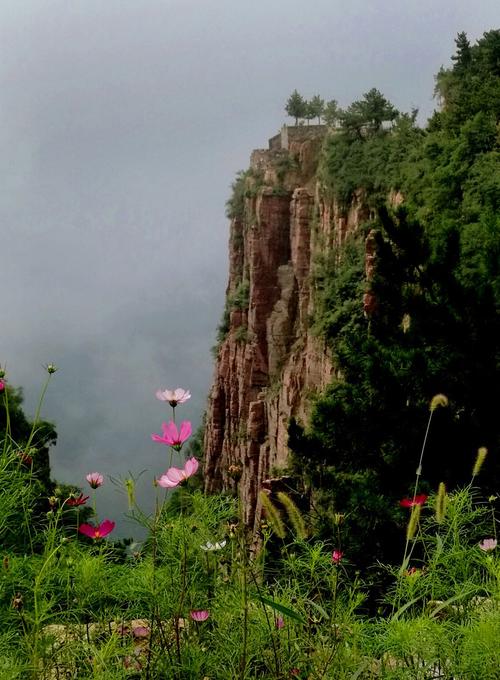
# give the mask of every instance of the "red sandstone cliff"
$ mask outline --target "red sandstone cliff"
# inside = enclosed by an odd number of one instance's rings
[[[243,209],[231,222],[229,250],[229,280],[227,290],[229,313],[229,329],[218,349],[214,380],[209,399],[205,435],[205,482],[207,491],[237,488],[244,502],[247,522],[251,524],[260,518],[258,495],[262,482],[276,469],[285,469],[288,460],[287,431],[289,419],[293,416],[303,423],[307,422],[311,396],[329,384],[334,370],[324,344],[310,332],[309,321],[313,309],[312,270],[315,255],[322,250],[330,250],[341,244],[348,233],[370,217],[360,194],[356,196],[350,208],[343,211],[332,201],[324,199],[316,175],[324,130],[308,131],[307,127],[286,135],[285,143],[288,148],[282,149],[283,135],[270,140],[270,150],[253,151],[250,170],[245,180],[246,196]],[[367,259],[373,254],[367,249]]]

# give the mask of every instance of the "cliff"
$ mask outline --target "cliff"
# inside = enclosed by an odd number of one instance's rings
[[[238,488],[249,525],[260,520],[258,492],[268,477],[286,468],[288,456],[287,431],[291,416],[306,424],[312,397],[328,384],[335,370],[323,341],[311,332],[310,323],[314,302],[312,273],[316,255],[340,246],[347,234],[370,216],[360,191],[355,195],[348,209],[341,209],[333,199],[325,197],[317,172],[326,127],[285,128],[269,141],[269,149],[252,152],[249,170],[241,174],[234,187],[229,245],[229,277],[226,300],[226,317],[216,356],[214,382],[210,393],[205,432],[205,483],[207,492]],[[373,251],[367,239],[367,277],[372,266]],[[367,313],[374,303],[368,292],[364,301]]]

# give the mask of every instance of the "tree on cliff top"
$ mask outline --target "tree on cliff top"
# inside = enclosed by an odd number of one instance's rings
[[[325,108],[325,103],[323,99],[319,95],[315,95],[308,103],[308,112],[311,118],[318,118],[318,124],[321,124],[321,117],[323,116]]]
[[[297,90],[294,90],[287,101],[285,108],[287,114],[295,119],[295,125],[298,125],[298,119],[305,117],[307,113],[308,107],[306,100],[299,94]]]
[[[382,127],[383,122],[392,121],[397,117],[398,112],[395,108],[376,88],[372,88],[371,90],[363,95],[363,99],[354,102],[343,112],[339,116],[343,127],[349,132],[353,133],[358,136],[362,136],[362,130],[367,129],[373,132],[379,131]]]

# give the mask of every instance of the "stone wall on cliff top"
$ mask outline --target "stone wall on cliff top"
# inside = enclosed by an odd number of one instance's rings
[[[312,270],[315,254],[322,249],[333,249],[342,244],[348,233],[370,217],[361,192],[355,196],[349,209],[343,211],[333,200],[323,197],[316,174],[322,143],[321,139],[293,140],[288,150],[257,150],[252,155],[244,207],[240,214],[232,219],[230,227],[228,301],[244,288],[248,298],[229,309],[229,331],[218,347],[213,385],[209,397],[204,444],[205,458],[205,486],[207,491],[237,490],[242,498],[246,521],[251,525],[261,520],[258,493],[264,480],[276,469],[285,469],[288,460],[287,429],[291,417],[307,423],[311,396],[323,390],[333,377],[334,369],[323,341],[310,332],[309,321],[313,311]]]

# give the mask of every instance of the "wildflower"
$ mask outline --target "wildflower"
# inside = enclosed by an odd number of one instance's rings
[[[58,369],[58,368],[55,364],[51,363],[49,363],[45,365],[45,369],[46,369],[49,375],[51,375],[55,373]]]
[[[170,421],[169,423],[162,423],[163,436],[156,434],[151,435],[152,440],[161,443],[163,443],[172,447],[176,450],[180,451],[184,442],[188,439],[192,432],[191,423],[188,421],[182,421],[179,431],[174,421]]]
[[[5,387],[5,380],[4,382],[1,378],[0,381],[0,392],[4,391]]]
[[[172,467],[157,480],[158,485],[164,488],[174,488],[185,481],[197,472],[199,464],[196,458],[192,457],[186,461],[183,469]]]
[[[443,394],[437,394],[432,398],[430,408],[431,412],[435,411],[437,407],[444,407],[448,406],[448,398]]]
[[[277,629],[281,629],[286,625],[282,616],[277,616],[275,619],[275,626]]]
[[[115,522],[105,519],[100,525],[96,527],[90,524],[85,523],[80,525],[79,529],[80,533],[84,534],[90,538],[97,539],[103,538],[113,531],[115,527]]]
[[[209,617],[210,613],[206,610],[193,610],[190,612],[190,616],[193,621],[200,622],[206,621]]]
[[[481,542],[479,544],[480,549],[486,552],[489,552],[493,550],[497,547],[497,539],[493,538],[488,538],[490,539],[485,539]]]
[[[421,570],[417,569],[416,567],[412,567],[404,571],[404,575],[407,576],[417,576],[421,574]]]
[[[67,506],[76,507],[84,505],[89,498],[89,496],[84,497],[82,492],[81,492],[77,498],[75,495],[70,496],[66,501]]]
[[[156,392],[156,396],[159,400],[168,402],[172,408],[175,408],[178,404],[182,404],[191,398],[191,394],[189,390],[187,390],[180,388],[176,388],[175,390],[171,390],[167,389],[163,390],[159,390]]]
[[[223,549],[226,545],[226,540],[222,540],[224,541],[214,543],[214,544],[208,541],[203,545],[200,546],[201,549],[206,552],[209,551],[217,551]]]
[[[416,506],[422,506],[427,500],[428,496],[424,494],[419,495],[415,495],[413,499],[407,498],[400,500],[400,506],[410,508]]]
[[[401,326],[403,331],[403,333],[407,333],[409,331],[411,324],[411,316],[407,313],[405,313],[402,318]]]
[[[134,638],[144,638],[149,636],[150,630],[147,626],[138,625],[132,629],[132,633]]]
[[[332,561],[335,565],[340,563],[342,559],[344,554],[343,551],[342,551],[335,549],[332,553]]]
[[[103,475],[97,472],[93,472],[86,475],[86,479],[89,484],[91,488],[95,489],[103,485],[104,479]]]

